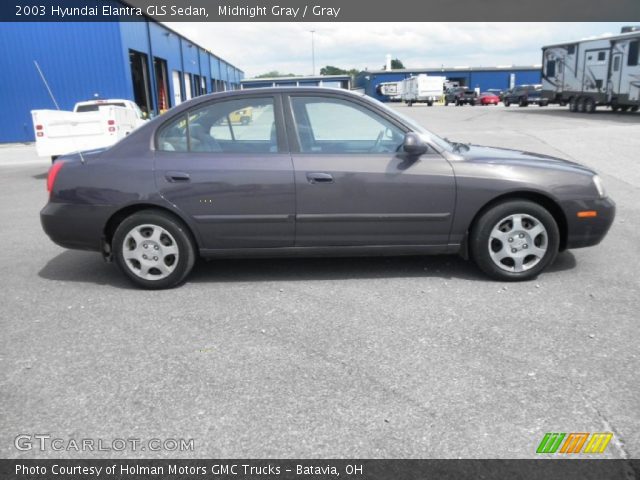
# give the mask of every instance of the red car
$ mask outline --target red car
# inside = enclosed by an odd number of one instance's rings
[[[496,95],[492,93],[488,92],[485,92],[480,95],[478,102],[482,105],[496,105],[500,102],[500,98]]]

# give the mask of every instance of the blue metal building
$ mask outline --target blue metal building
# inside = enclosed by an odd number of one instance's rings
[[[241,70],[163,25],[149,19],[139,22],[112,22],[4,23],[0,31],[0,101],[3,111],[0,117],[0,143],[33,141],[34,137],[30,111],[36,109],[55,109],[54,105],[34,64],[37,61],[61,109],[70,110],[76,102],[93,99],[96,94],[101,98],[120,98],[134,100],[144,111],[157,114],[189,98],[206,93],[239,88],[244,74]]]
[[[467,67],[414,69],[366,71],[359,73],[354,82],[354,88],[364,89],[364,93],[383,101],[388,99],[379,94],[379,83],[399,81],[411,76],[421,74],[444,76],[450,81],[457,82],[462,86],[467,86],[473,89],[478,88],[482,91],[490,89],[498,89],[505,90],[519,84],[541,84],[541,66],[513,66],[509,67]]]

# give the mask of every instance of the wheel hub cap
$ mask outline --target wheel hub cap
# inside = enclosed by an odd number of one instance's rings
[[[176,268],[179,256],[178,246],[173,236],[165,229],[156,225],[147,224],[137,226],[130,230],[124,238],[122,249],[125,263],[131,272],[137,276],[146,280],[160,280],[170,275]]]
[[[521,272],[531,269],[540,262],[547,252],[548,244],[548,235],[545,227],[539,220],[529,214],[514,214],[500,220],[494,227],[491,232],[488,244],[490,256],[496,265],[503,270],[511,272]]]

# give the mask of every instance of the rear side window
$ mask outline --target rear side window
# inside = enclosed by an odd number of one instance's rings
[[[93,112],[98,111],[100,107],[114,106],[119,107],[125,107],[125,103],[119,103],[113,102],[115,103],[104,103],[90,104],[82,105],[78,106],[76,112]]]
[[[158,150],[166,151],[218,153],[274,153],[278,151],[277,132],[273,97],[265,98],[245,98],[211,103],[191,110],[165,126],[159,131],[156,144]]]

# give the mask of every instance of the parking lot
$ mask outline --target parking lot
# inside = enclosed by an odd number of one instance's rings
[[[53,244],[40,229],[38,212],[46,201],[45,180],[49,160],[38,160],[32,146],[0,146],[0,244],[3,248],[0,281],[1,323],[0,366],[0,457],[201,457],[532,458],[545,432],[614,432],[604,456],[620,458],[640,457],[639,273],[640,217],[640,114],[600,112],[591,115],[571,113],[565,108],[394,106],[433,131],[454,140],[530,150],[578,161],[598,170],[618,207],[616,222],[601,246],[561,253],[554,266],[533,282],[503,284],[486,279],[473,264],[455,256],[337,259],[220,260],[198,264],[185,285],[165,292],[133,289],[114,265],[103,263],[99,254],[65,250]],[[194,438],[196,448],[192,452],[158,451],[95,452],[16,450],[13,439],[20,434],[46,434],[63,439]]]

